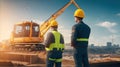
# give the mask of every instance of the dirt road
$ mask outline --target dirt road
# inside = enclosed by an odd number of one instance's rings
[[[105,62],[101,63],[94,63],[90,64],[90,67],[120,67],[120,62]],[[15,65],[9,62],[0,62],[0,67],[45,67],[45,64],[36,64],[25,66],[19,65]],[[64,61],[63,62],[63,66],[61,67],[75,67],[73,62],[72,61],[70,62],[66,60]]]

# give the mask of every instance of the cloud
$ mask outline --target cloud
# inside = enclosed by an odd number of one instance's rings
[[[106,22],[102,22],[95,25],[106,28],[111,32],[113,33],[117,33],[117,31],[112,27],[114,27],[118,24],[114,22],[104,21]]]
[[[104,21],[106,22],[99,23],[98,26],[105,27],[105,28],[109,28],[113,27],[117,25],[118,24],[107,21]]]
[[[120,16],[120,13],[118,13],[117,16]]]

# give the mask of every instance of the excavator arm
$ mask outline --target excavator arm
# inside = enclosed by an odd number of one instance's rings
[[[42,36],[49,30],[51,23],[52,20],[54,20],[64,12],[66,8],[70,6],[72,4],[73,4],[78,8],[80,8],[77,3],[73,0],[69,0],[71,1],[69,2],[57,11],[53,14],[50,16],[51,17],[47,19],[44,23],[40,25],[40,33],[41,31],[40,36]]]

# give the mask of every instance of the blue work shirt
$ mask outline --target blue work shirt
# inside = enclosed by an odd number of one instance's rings
[[[77,48],[82,47],[88,47],[88,41],[77,41],[78,38],[88,38],[89,39],[90,32],[91,30],[89,26],[82,21],[76,24],[72,27],[72,31],[71,42],[71,46],[75,47],[75,48],[79,47]]]

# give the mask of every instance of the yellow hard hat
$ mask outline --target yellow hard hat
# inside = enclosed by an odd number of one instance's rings
[[[74,12],[74,16],[78,17],[83,18],[85,17],[84,12],[82,9],[78,9]]]
[[[51,26],[58,26],[58,22],[54,20],[51,21]]]

